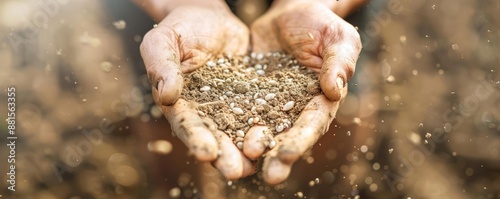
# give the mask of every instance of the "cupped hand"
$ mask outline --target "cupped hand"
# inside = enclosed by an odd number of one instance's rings
[[[237,179],[252,174],[254,171],[251,163],[233,143],[227,135],[216,129],[216,125],[209,119],[200,117],[196,109],[197,103],[184,100],[179,98],[183,87],[183,75],[193,71],[200,67],[209,59],[221,53],[243,54],[247,51],[249,36],[248,28],[233,15],[225,5],[220,4],[207,7],[199,6],[181,6],[170,12],[166,18],[154,28],[146,34],[141,45],[141,52],[152,87],[152,92],[155,102],[162,110],[171,125],[174,132],[186,145],[199,161],[213,161],[214,164],[227,179]]]
[[[307,150],[311,148],[322,135],[327,131],[330,124],[334,118],[340,103],[347,93],[347,83],[354,73],[355,67],[361,48],[361,44],[359,35],[355,28],[334,13],[324,5],[305,1],[288,1],[286,5],[275,5],[264,15],[253,23],[251,27],[252,51],[261,52],[283,50],[295,56],[300,63],[319,73],[319,80],[323,94],[315,97],[309,102],[291,128],[274,137],[278,145],[266,153],[263,168],[263,177],[268,184],[276,184],[286,180],[291,170],[292,164],[300,158]],[[267,127],[263,126],[255,126],[249,130],[245,138],[243,149],[244,154],[251,159],[255,159],[264,155],[265,149],[260,139]]]

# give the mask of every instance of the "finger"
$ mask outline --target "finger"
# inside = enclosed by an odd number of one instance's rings
[[[277,146],[266,154],[263,167],[263,176],[266,182],[270,184],[277,184],[282,182],[287,178],[290,173],[292,164],[297,160],[310,148],[314,145],[321,135],[323,135],[327,130],[330,123],[333,119],[338,108],[339,102],[330,102],[324,95],[320,95],[313,98],[304,109],[292,128],[287,131],[282,133],[274,138],[277,142]]]
[[[252,164],[249,160],[245,158],[241,151],[235,146],[230,138],[226,134],[218,130],[215,132],[215,136],[219,143],[220,154],[214,164],[215,166],[227,180],[235,180],[250,174],[253,173],[253,168]]]
[[[243,145],[243,152],[245,156],[252,160],[254,160],[260,158],[264,152],[266,148],[267,147],[263,144],[266,139],[265,131],[269,131],[267,126],[262,126],[258,125],[260,126],[255,126],[249,129],[246,135],[245,134],[245,139]]]
[[[315,97],[309,102],[291,128],[287,131],[275,137],[275,138],[279,144],[277,151],[277,157],[284,163],[291,164],[297,160],[308,150],[313,146],[316,142],[328,129],[331,122],[334,118],[339,106],[339,102],[331,102],[323,95]]]
[[[321,54],[323,61],[319,77],[320,81],[320,85],[327,98],[333,101],[338,101],[343,97],[341,92],[354,73],[356,64],[361,48],[361,43],[359,34],[353,26],[342,20],[342,21],[335,23],[342,23],[340,24],[330,26],[322,38],[324,47]],[[328,37],[325,35],[337,35],[333,37]]]
[[[239,20],[234,20],[234,24],[238,24],[237,25],[233,25],[229,27],[229,31],[226,31],[226,36],[222,39],[226,39],[228,40],[223,50],[223,52],[229,53],[233,53],[238,55],[242,55],[246,53],[248,51],[249,39],[249,31],[246,25],[244,24]]]
[[[217,158],[218,146],[217,141],[212,132],[215,131],[215,126],[200,118],[193,103],[180,99],[172,106],[160,106],[163,112],[170,124],[177,137],[179,137],[199,161],[212,161]]]
[[[291,164],[288,164],[284,163],[274,156],[267,156],[264,161],[263,168],[263,177],[266,182],[267,183],[272,185],[280,183],[287,179],[291,171]]]
[[[252,23],[251,28],[251,42],[252,52],[260,53],[281,50],[280,44],[276,38],[275,30],[271,27],[275,25],[270,23],[272,16],[268,14],[265,14]]]
[[[287,131],[282,133],[275,137],[277,141],[277,146],[266,154],[263,167],[263,176],[266,182],[270,184],[277,184],[282,182],[287,178],[290,173],[292,164],[297,160],[309,149],[314,145],[321,135],[323,135],[328,129],[329,124],[333,119],[337,110],[338,110],[339,102],[330,102],[324,95],[320,95],[313,98],[304,109],[292,128]]]
[[[151,30],[145,35],[140,47],[141,55],[145,64],[148,76],[153,88],[152,92],[157,94],[155,100],[159,105],[173,105],[180,96],[183,86],[183,79],[180,64],[181,61],[178,41],[179,37],[173,30],[163,25],[159,25],[159,26]]]

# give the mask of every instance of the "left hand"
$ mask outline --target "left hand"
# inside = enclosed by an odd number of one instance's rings
[[[247,51],[249,31],[247,27],[232,14],[224,2],[216,0],[209,2],[205,0],[192,5],[189,1],[183,2],[179,1],[178,4],[186,3],[186,5],[181,5],[170,11],[166,17],[153,29],[146,34],[141,45],[141,52],[152,86],[152,94],[155,101],[165,115],[177,137],[181,139],[198,161],[212,162],[225,178],[232,180],[247,176],[254,173],[253,165],[242,153],[227,135],[221,131],[216,129],[216,124],[210,119],[199,116],[197,109],[198,103],[181,99],[181,94],[184,82],[184,75],[198,69],[208,60],[221,53],[242,54]]]
[[[354,73],[355,67],[361,48],[360,36],[355,28],[322,4],[308,1],[281,1],[287,5],[280,4],[274,5],[268,12],[253,23],[251,29],[252,48],[254,52],[265,52],[283,50],[297,58],[300,63],[319,73],[320,85],[324,94],[315,97],[309,102],[291,128],[275,137],[278,145],[266,153],[263,168],[263,177],[268,184],[276,184],[285,180],[290,173],[292,164],[300,158],[307,150],[311,148],[322,135],[326,132],[338,109],[340,101],[347,95],[347,83]],[[264,126],[255,126],[249,130],[245,139],[243,151],[246,156],[252,159],[260,158],[264,153],[265,148],[258,138],[262,137],[263,131],[268,128]]]

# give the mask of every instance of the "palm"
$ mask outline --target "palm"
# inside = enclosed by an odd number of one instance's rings
[[[211,57],[220,53],[234,53],[241,54],[246,52],[248,44],[248,31],[247,27],[233,16],[222,13],[200,8],[194,8],[189,7],[177,9],[173,12],[157,27],[166,30],[165,36],[173,44],[177,46],[168,46],[174,49],[178,48],[180,52],[181,68],[184,73],[190,72],[200,67]]]

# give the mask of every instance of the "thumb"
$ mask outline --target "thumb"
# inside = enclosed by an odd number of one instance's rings
[[[354,73],[356,64],[361,48],[361,44],[358,32],[350,24],[346,24],[341,31],[337,30],[335,31],[337,35],[333,38],[336,41],[322,41],[327,44],[322,52],[323,62],[319,76],[320,85],[327,98],[332,101],[338,101],[343,98],[342,93],[348,82]],[[325,38],[327,40],[332,38]]]
[[[175,103],[180,96],[183,86],[183,78],[180,66],[180,53],[178,41],[179,35],[167,26],[161,26],[161,25],[151,30],[145,35],[142,43],[140,49],[150,82],[153,88],[152,92],[155,97],[155,102],[160,105],[171,105]]]

